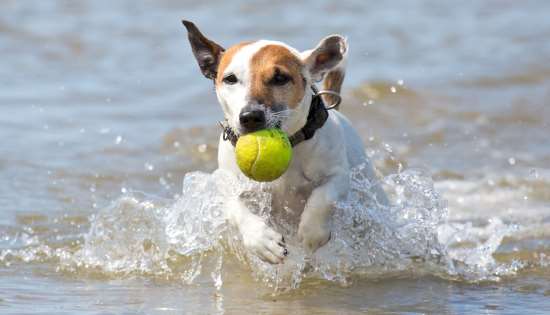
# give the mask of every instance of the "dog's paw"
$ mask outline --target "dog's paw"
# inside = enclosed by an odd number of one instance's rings
[[[273,264],[283,263],[284,258],[288,255],[288,251],[286,247],[284,237],[269,227],[263,221],[257,221],[252,224],[248,224],[242,228],[243,243],[246,248],[256,254],[261,259],[266,262]]]
[[[309,220],[303,217],[299,225],[298,232],[298,236],[302,243],[305,249],[310,251],[312,253],[324,245],[329,241],[331,237],[331,233],[329,229],[325,226],[325,223],[315,219]]]

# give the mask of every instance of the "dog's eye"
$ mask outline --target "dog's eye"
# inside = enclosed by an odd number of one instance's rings
[[[238,81],[237,77],[233,74],[228,74],[230,75],[226,75],[223,79],[223,82],[230,85],[236,84]]]
[[[278,71],[277,71],[274,76],[270,79],[269,83],[272,85],[281,86],[286,84],[292,80],[292,78],[288,75],[285,74]]]

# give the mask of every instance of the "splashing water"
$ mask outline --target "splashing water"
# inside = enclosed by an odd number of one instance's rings
[[[59,250],[43,250],[38,256],[56,256],[59,260],[59,270],[66,272],[85,271],[111,276],[143,275],[180,280],[185,283],[210,282],[219,289],[223,284],[224,262],[235,259],[259,281],[276,290],[282,291],[299,287],[304,280],[319,279],[348,285],[355,279],[363,277],[374,278],[391,276],[403,273],[431,274],[446,278],[459,278],[473,281],[484,280],[498,280],[499,276],[512,273],[522,266],[497,264],[492,256],[504,237],[514,231],[516,227],[507,225],[495,218],[485,227],[473,227],[471,223],[462,224],[447,222],[446,204],[434,189],[432,180],[420,171],[410,170],[388,176],[382,182],[392,202],[391,207],[378,204],[370,190],[371,185],[360,166],[352,174],[350,191],[347,199],[338,203],[331,224],[332,240],[312,256],[306,255],[296,238],[296,227],[282,221],[269,220],[277,230],[286,232],[290,254],[283,265],[271,265],[263,262],[244,248],[236,229],[227,224],[224,215],[226,200],[244,191],[258,191],[252,198],[263,216],[269,217],[271,200],[263,184],[255,183],[218,170],[211,174],[199,172],[188,173],[184,179],[182,196],[171,204],[162,206],[160,202],[147,197],[142,200],[134,195],[126,195],[101,211],[91,219],[91,227],[84,239],[84,244],[75,251]]]

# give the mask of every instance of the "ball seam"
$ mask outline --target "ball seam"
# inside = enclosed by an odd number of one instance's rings
[[[261,137],[256,137],[255,140],[256,140],[257,148],[256,156],[250,170],[253,177],[256,177],[255,172],[256,174],[256,165],[259,159],[261,147],[260,143]]]

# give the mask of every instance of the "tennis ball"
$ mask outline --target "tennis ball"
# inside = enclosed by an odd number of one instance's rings
[[[272,181],[280,177],[287,169],[290,163],[292,156],[292,150],[290,142],[287,135],[279,129],[271,128],[273,129],[265,129],[240,136],[236,144],[236,157],[237,163],[242,172],[248,177],[259,182],[265,182]]]

